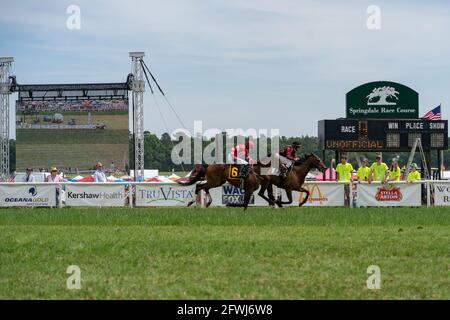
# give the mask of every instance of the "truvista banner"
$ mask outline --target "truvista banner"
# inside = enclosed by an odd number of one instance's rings
[[[124,206],[128,195],[125,190],[125,186],[121,185],[85,184],[70,184],[66,186],[66,193],[65,197],[67,206],[97,206],[101,207],[114,206]]]
[[[144,207],[147,206],[186,206],[188,202],[194,199],[195,195],[195,185],[189,186],[183,186],[174,184],[170,184],[164,185],[159,184],[155,185],[136,185],[136,206]]]

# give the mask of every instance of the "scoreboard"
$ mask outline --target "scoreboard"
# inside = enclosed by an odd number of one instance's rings
[[[353,151],[410,151],[417,138],[421,139],[422,145],[424,150],[444,150],[448,149],[448,120],[431,121],[422,119],[404,120],[386,120],[370,119],[364,120],[342,119],[336,120],[323,120],[319,121],[318,128],[319,145],[322,150],[330,149],[330,150]]]

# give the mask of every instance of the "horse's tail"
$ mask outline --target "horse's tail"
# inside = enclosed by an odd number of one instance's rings
[[[191,170],[191,175],[188,177],[183,178],[179,178],[176,182],[181,185],[184,186],[189,186],[201,180],[205,177],[206,173],[206,166],[204,165],[197,165],[198,167],[196,167],[192,172]],[[197,168],[201,166],[201,169]]]

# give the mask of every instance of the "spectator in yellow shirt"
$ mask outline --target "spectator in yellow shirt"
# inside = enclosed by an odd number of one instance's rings
[[[417,164],[415,163],[414,162],[411,166],[411,170],[408,175],[407,177],[407,181],[410,182],[419,181],[421,180],[421,176],[419,171],[417,171]]]
[[[364,181],[368,181],[370,174],[370,169],[371,168],[367,167],[367,158],[366,160],[365,158],[361,160],[361,166],[362,167],[358,168],[356,175],[358,179],[359,182]]]
[[[376,162],[373,163],[370,168],[371,172],[370,179],[369,177],[369,182],[374,181],[379,181],[384,182],[386,178],[386,175],[389,169],[386,163],[382,162],[382,158],[379,154],[376,158]]]
[[[351,176],[353,169],[352,165],[351,164],[347,162],[347,156],[343,155],[341,158],[341,163],[338,164],[336,168],[337,178],[337,180],[342,182],[346,182],[351,180]]]
[[[392,160],[388,175],[388,181],[400,181],[401,175],[401,170],[398,164],[398,163],[397,159],[392,159]]]

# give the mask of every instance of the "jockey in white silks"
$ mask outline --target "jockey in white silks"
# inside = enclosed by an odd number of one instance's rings
[[[236,164],[248,164],[252,162],[253,162],[249,154],[250,149],[254,149],[254,144],[252,140],[250,140],[244,144],[239,144],[232,148],[230,152],[227,156],[227,163],[231,164],[235,163]]]

